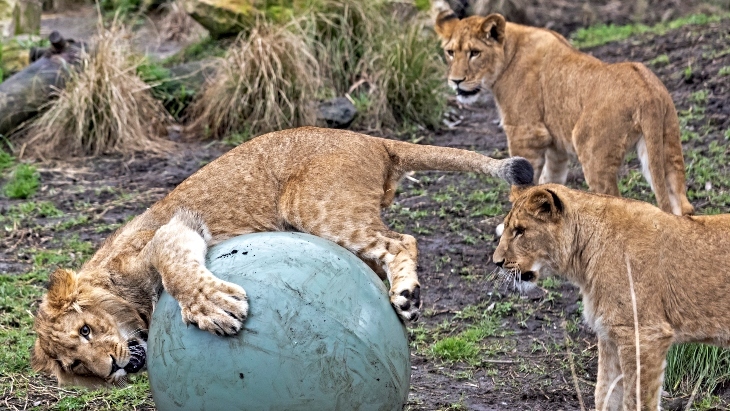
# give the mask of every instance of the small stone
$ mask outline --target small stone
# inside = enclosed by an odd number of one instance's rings
[[[318,124],[331,128],[347,128],[353,121],[357,115],[357,111],[353,103],[348,99],[344,97],[338,97],[333,99],[321,102],[318,108],[317,120]]]

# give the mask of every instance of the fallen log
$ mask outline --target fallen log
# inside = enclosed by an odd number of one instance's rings
[[[0,135],[7,135],[36,114],[42,106],[52,98],[54,89],[63,88],[71,70],[79,65],[84,44],[70,39],[64,39],[60,32],[55,31],[49,35],[51,46],[47,48],[31,50],[30,56],[31,64],[24,69],[0,83]]]

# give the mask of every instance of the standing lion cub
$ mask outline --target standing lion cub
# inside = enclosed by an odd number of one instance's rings
[[[542,273],[558,273],[579,287],[583,298],[585,322],[596,332],[598,339],[598,373],[595,395],[596,410],[636,410],[636,380],[637,376],[636,333],[638,328],[641,410],[658,411],[667,352],[672,344],[692,341],[730,347],[730,236],[730,214],[707,216],[674,216],[644,202],[573,190],[561,185],[550,184],[512,191],[513,208],[504,220],[505,229],[493,257],[494,262],[514,278],[520,288],[533,285]],[[638,322],[634,320],[632,289],[635,297]]]
[[[459,102],[474,103],[480,94],[491,91],[498,106],[511,155],[526,157],[533,165],[535,182],[565,184],[567,177],[569,155],[576,155],[582,166],[586,181],[592,191],[618,196],[617,173],[628,150],[636,146],[644,177],[651,186],[660,209],[679,215],[692,214],[693,209],[685,194],[685,173],[678,118],[671,97],[659,79],[641,63],[606,64],[593,57],[575,50],[563,37],[553,31],[505,22],[501,15],[473,16],[459,20],[443,1],[436,1],[435,7],[438,12],[435,25],[449,64],[448,82],[456,90]]]
[[[61,385],[122,385],[128,374],[143,370],[146,358],[146,332],[156,300],[163,288],[180,303],[182,320],[219,335],[233,335],[240,330],[248,312],[247,295],[240,286],[217,279],[204,265],[207,247],[232,237],[252,232],[297,230],[329,239],[353,252],[390,283],[390,301],[402,320],[416,320],[420,306],[420,286],[416,273],[417,251],[415,238],[389,230],[381,219],[381,209],[393,201],[398,180],[409,170],[436,170],[472,172],[497,176],[513,184],[530,183],[533,172],[529,162],[519,158],[498,160],[465,150],[412,144],[362,135],[346,131],[308,127],[265,134],[233,149],[189,177],[164,198],[114,233],[79,271],[57,270],[50,278],[49,289],[38,310],[34,326],[38,336],[32,351],[33,369],[54,374]]]

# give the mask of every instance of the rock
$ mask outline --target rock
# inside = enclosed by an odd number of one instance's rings
[[[68,72],[80,64],[81,48],[85,46],[72,40],[64,39],[59,33],[54,31],[49,36],[51,47],[34,53],[36,58],[34,62],[17,73],[0,83],[0,134],[7,135],[19,125],[30,118],[53,97],[54,91],[64,87]]]
[[[449,5],[459,18],[462,18],[473,15],[480,15],[485,16],[492,13],[501,13],[508,21],[521,24],[530,24],[533,19],[528,16],[526,1],[522,0],[446,0]]]
[[[42,8],[42,4],[41,0],[0,0],[0,35],[5,38],[20,34],[39,34]]]
[[[207,29],[212,37],[217,38],[236,35],[247,27],[250,27],[255,19],[258,12],[255,5],[255,0],[184,0],[184,10],[200,24]]]
[[[333,99],[321,102],[318,107],[317,122],[319,124],[331,128],[347,128],[355,118],[357,114],[357,110],[351,101],[344,97],[338,97]]]

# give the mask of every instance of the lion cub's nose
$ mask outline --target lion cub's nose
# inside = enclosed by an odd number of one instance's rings
[[[498,267],[502,268],[504,263],[504,260],[500,261],[494,261],[494,262]]]
[[[465,80],[465,78],[460,78],[462,79],[451,79],[452,82],[457,86]]]

